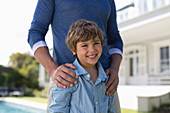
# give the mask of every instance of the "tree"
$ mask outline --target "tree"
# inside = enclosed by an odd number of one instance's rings
[[[2,71],[4,67],[0,65],[0,86],[3,86],[4,85],[5,77],[6,76],[4,76]]]
[[[38,78],[39,64],[37,60],[35,59],[36,58],[27,53],[22,54],[20,53],[15,53],[17,54],[13,54],[10,56],[10,60],[9,62],[11,67],[18,69],[18,70],[26,79],[26,83],[29,88],[38,88]]]
[[[20,69],[23,68],[27,68],[27,67],[30,63],[31,65],[33,61],[34,62],[36,59],[28,53],[20,54],[22,53],[14,53],[16,54],[12,54],[10,57],[10,59],[9,63],[10,63],[12,67]]]
[[[16,88],[22,87],[25,83],[24,84],[25,80],[25,77],[20,74],[17,70],[13,68],[0,66],[0,86],[17,87]]]

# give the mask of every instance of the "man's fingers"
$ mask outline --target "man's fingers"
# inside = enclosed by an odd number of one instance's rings
[[[110,93],[114,88],[113,82],[111,82],[111,83],[106,90],[106,95],[109,95]]]
[[[67,87],[56,80],[58,79],[56,79],[54,80],[53,78],[53,81],[55,84],[61,88],[65,89]]]
[[[109,86],[113,83],[114,79],[113,75],[112,77],[111,75],[110,78],[106,85],[106,89],[108,89]]]
[[[117,86],[119,82],[118,79],[119,78],[116,78],[109,87],[106,92],[107,95],[112,96],[115,92],[117,90]]]
[[[77,68],[73,65],[75,64],[66,63],[65,66],[72,69],[76,69]]]
[[[117,89],[117,87],[113,87],[115,88],[109,93],[109,96],[113,96]]]
[[[59,81],[65,85],[70,86],[68,87],[72,87],[72,86],[71,82],[72,83],[76,84],[78,82],[76,80],[64,72],[62,71],[61,70],[60,75],[61,77],[65,79],[60,80],[62,81]],[[64,81],[66,81],[67,80],[68,81],[66,85]]]
[[[65,86],[66,87],[67,86],[72,87],[74,82],[75,85],[77,83],[76,79],[75,79],[71,77],[72,76],[75,77],[76,74],[67,67],[64,65],[62,65],[58,67],[54,73],[52,77],[53,79],[54,82],[55,80],[56,85],[62,88]],[[71,76],[70,76],[68,75],[72,75]]]
[[[70,65],[71,66],[71,64],[64,64],[66,65],[62,65],[59,69],[63,71],[63,72],[68,74],[75,78],[78,78],[74,72],[69,69],[70,68],[66,66]],[[68,77],[66,75],[66,78],[64,77],[62,78],[66,79]],[[72,66],[75,67],[73,64]],[[72,81],[67,80],[70,82]]]
[[[61,84],[71,87],[74,85],[61,77],[63,76],[57,76],[56,80],[57,78],[57,82],[58,80]],[[73,78],[72,82],[74,80]],[[63,74],[62,73],[62,75],[63,75]],[[69,76],[68,75],[68,77],[69,77]]]
[[[108,89],[107,88],[107,92],[106,90],[108,96],[112,96],[115,92],[117,89],[117,87],[115,83],[116,82],[112,83]]]

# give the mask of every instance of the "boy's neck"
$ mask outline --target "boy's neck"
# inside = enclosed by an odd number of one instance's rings
[[[90,75],[93,82],[95,84],[96,81],[98,76],[98,72],[97,63],[96,65],[88,67],[84,67],[82,66]]]

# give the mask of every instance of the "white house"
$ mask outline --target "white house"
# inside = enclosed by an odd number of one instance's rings
[[[121,66],[119,75],[120,77],[120,84],[125,85],[156,85],[154,84],[161,85],[170,84],[170,0],[126,0],[126,2],[123,0],[116,0],[116,5],[118,10],[117,15],[119,30],[124,42],[124,49],[123,60]]]
[[[157,85],[170,84],[170,0],[115,0],[117,9],[117,19],[120,33],[123,39],[124,43],[124,47],[123,60],[120,69],[119,77],[120,79],[120,84],[125,85],[150,85],[159,84]],[[49,80],[49,76],[44,70],[42,66],[40,66],[39,81],[40,86],[47,85]]]

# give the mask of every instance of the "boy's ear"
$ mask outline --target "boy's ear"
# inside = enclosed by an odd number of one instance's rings
[[[75,54],[76,56],[76,52],[72,50],[71,50],[74,56]]]

